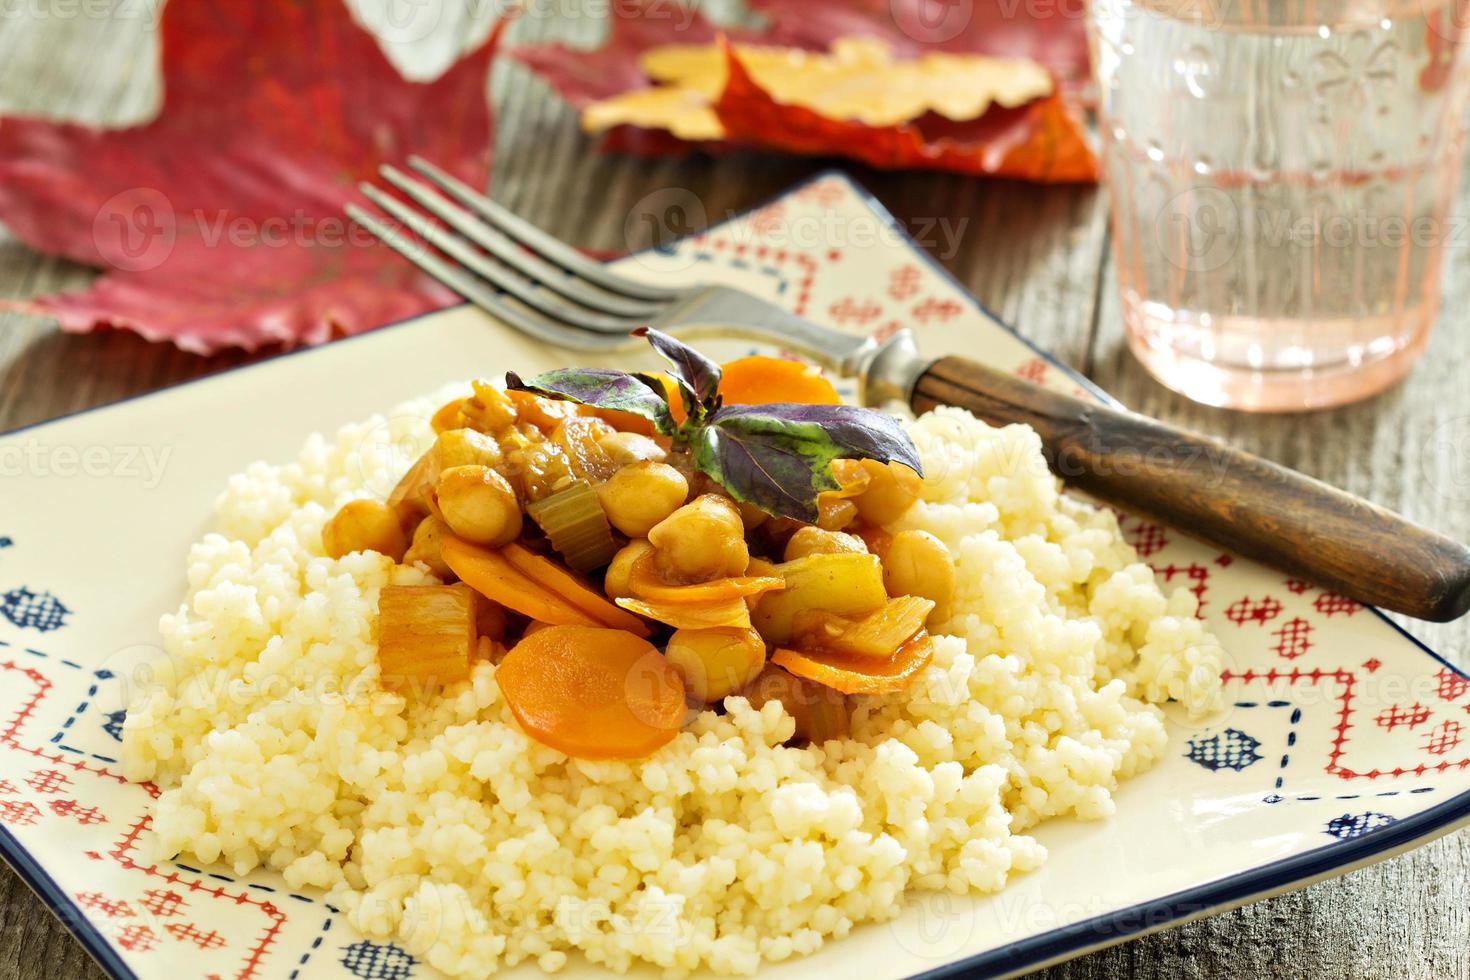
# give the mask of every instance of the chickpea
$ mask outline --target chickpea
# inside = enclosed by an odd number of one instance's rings
[[[437,482],[435,495],[439,513],[454,533],[467,540],[487,546],[500,546],[514,540],[521,532],[522,514],[511,485],[496,471],[484,466],[466,465],[451,467],[442,471]]]
[[[653,547],[647,540],[636,539],[631,541],[615,554],[605,573],[604,580],[604,591],[611,598],[630,598],[632,594],[629,584],[629,579],[634,562],[653,551]]]
[[[760,674],[765,665],[766,645],[756,630],[745,628],[677,629],[668,641],[665,655],[684,680],[686,691],[708,704],[716,702],[746,686]]]
[[[883,560],[885,589],[891,596],[914,595],[934,600],[937,609],[943,610],[953,597],[955,586],[955,570],[949,551],[934,535],[922,530],[905,530],[892,536]]]
[[[440,472],[454,467],[475,465],[489,467],[496,467],[502,461],[502,452],[497,442],[491,437],[470,428],[457,428],[444,431],[437,436],[433,449],[434,461]]]
[[[648,539],[657,550],[661,564],[675,576],[691,582],[707,581],[716,578],[741,574],[749,563],[749,552],[744,537],[744,526],[734,505],[728,498],[713,494],[704,494],[676,510],[648,531]]]
[[[900,463],[883,464],[872,460],[864,460],[863,465],[872,479],[866,490],[853,499],[860,517],[868,524],[881,526],[893,523],[919,498],[922,486],[922,478],[910,468]]]
[[[421,563],[428,567],[431,572],[441,579],[448,581],[454,579],[454,574],[442,557],[441,543],[450,530],[439,517],[430,516],[423,519],[415,530],[412,542],[403,558],[403,564]]]
[[[854,500],[836,496],[831,493],[823,493],[818,496],[819,517],[816,524],[819,528],[829,531],[839,531],[851,524],[858,517],[858,509]]]
[[[359,499],[348,502],[327,522],[322,531],[323,550],[332,558],[340,558],[355,551],[376,551],[399,562],[408,546],[407,537],[400,522],[396,508],[377,500]]]
[[[784,553],[784,560],[789,561],[817,554],[863,553],[867,550],[861,538],[854,535],[836,531],[830,531],[814,526],[807,526],[797,530],[787,542]]]
[[[673,467],[661,462],[641,461],[621,467],[597,490],[600,503],[610,523],[622,533],[631,537],[644,537],[656,525],[675,512],[686,499],[689,486],[684,476]]]
[[[641,461],[664,462],[668,453],[652,438],[634,432],[614,432],[599,438],[598,445],[618,467]]]

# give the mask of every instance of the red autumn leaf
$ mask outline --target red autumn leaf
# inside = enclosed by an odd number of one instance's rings
[[[1097,165],[1080,120],[1057,93],[1014,108],[993,106],[975,120],[955,121],[930,112],[909,123],[880,127],[853,120],[831,119],[805,107],[780,103],[761,89],[726,42],[727,83],[715,108],[731,141],[754,143],[799,154],[826,155],[838,149],[845,155],[880,168],[924,167],[1051,182],[1089,182],[1097,179]]]
[[[723,34],[731,43],[773,45],[825,51],[840,37],[873,36],[888,43],[896,57],[914,57],[932,51],[1029,58],[1045,66],[1060,83],[1061,92],[1013,110],[995,106],[978,119],[959,123],[931,113],[904,126],[878,129],[853,122],[825,119],[814,112],[774,102],[746,77],[735,92],[728,87],[717,109],[729,138],[700,146],[716,151],[736,144],[810,154],[843,155],[882,167],[923,167],[1051,181],[1095,181],[1097,163],[1085,136],[1076,103],[1089,74],[1080,0],[1040,4],[1017,0],[751,0],[751,6],[766,19],[761,29],[717,28],[693,10],[667,0],[625,0],[612,6],[608,39],[591,52],[553,43],[512,46],[506,52],[543,76],[576,108],[654,84],[638,64],[641,53],[660,46],[710,44]],[[675,153],[690,147],[666,131],[621,124],[605,134],[603,149],[639,153]]]
[[[170,0],[161,19],[164,102],[158,117],[137,127],[107,130],[35,118],[9,117],[0,122],[0,217],[23,242],[107,270],[81,291],[39,297],[26,305],[75,332],[113,325],[199,353],[273,343],[291,346],[358,332],[454,302],[456,297],[345,220],[344,204],[361,199],[355,184],[373,175],[378,165],[421,153],[473,186],[483,186],[488,176],[492,121],[484,87],[500,29],[429,84],[405,81],[340,0],[253,0],[249,3]]]

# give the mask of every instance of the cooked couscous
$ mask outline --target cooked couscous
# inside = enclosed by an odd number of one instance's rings
[[[905,425],[925,470],[918,503],[896,510],[873,498],[891,556],[884,574],[919,583],[939,552],[948,591],[928,624],[933,657],[901,692],[845,697],[846,736],[793,743],[800,722],[779,698],[700,680],[714,704],[696,710],[649,755],[624,759],[577,759],[526,734],[497,683],[499,651],[482,635],[468,677],[432,696],[382,683],[377,615],[384,587],[438,585],[434,564],[414,561],[411,543],[380,527],[385,549],[330,557],[330,521],[354,500],[381,500],[407,467],[390,446],[433,442],[430,418],[444,398],[423,400],[307,443],[294,464],[255,464],[232,480],[217,504],[218,527],[191,550],[185,604],[161,623],[171,669],[129,709],[122,748],[129,777],[160,784],[153,825],[158,853],[224,863],[240,875],[262,866],[279,869],[293,888],[323,888],[367,936],[393,939],[450,976],[480,976],[529,958],[554,971],[573,953],[620,972],[643,960],[673,972],[753,973],[761,963],[809,953],[860,924],[894,917],[913,889],[993,892],[1046,859],[1027,829],[1052,816],[1108,817],[1118,782],[1152,765],[1166,746],[1160,702],[1172,698],[1202,712],[1218,697],[1220,652],[1183,589],[1167,596],[1120,535],[1114,515],[1060,494],[1029,428],[992,429],[960,410],[938,410]],[[665,506],[638,500],[612,508],[621,534],[648,535]],[[859,553],[863,542],[851,533],[816,545],[825,551]],[[666,657],[697,656],[707,640],[673,641]],[[735,630],[720,656],[745,657],[749,634]],[[791,537],[784,559],[802,561],[814,544]]]

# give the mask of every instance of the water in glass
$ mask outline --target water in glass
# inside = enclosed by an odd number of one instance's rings
[[[1113,223],[1118,284],[1130,346],[1160,381],[1202,402],[1255,410],[1297,410],[1341,403],[1373,393],[1401,378],[1421,351],[1438,307],[1443,250],[1468,235],[1451,213],[1464,138],[1468,64],[1465,0],[1092,0],[1089,24]]]

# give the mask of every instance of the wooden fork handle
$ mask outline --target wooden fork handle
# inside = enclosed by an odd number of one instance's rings
[[[1470,548],[1366,501],[1264,459],[1140,415],[1103,406],[1042,387],[962,358],[948,357],[931,364],[919,377],[911,397],[916,412],[944,404],[963,407],[993,425],[1025,422],[1038,432],[1053,470],[1069,484],[1119,508],[1169,524],[1190,535],[1369,604],[1431,621],[1449,621],[1470,610]]]

